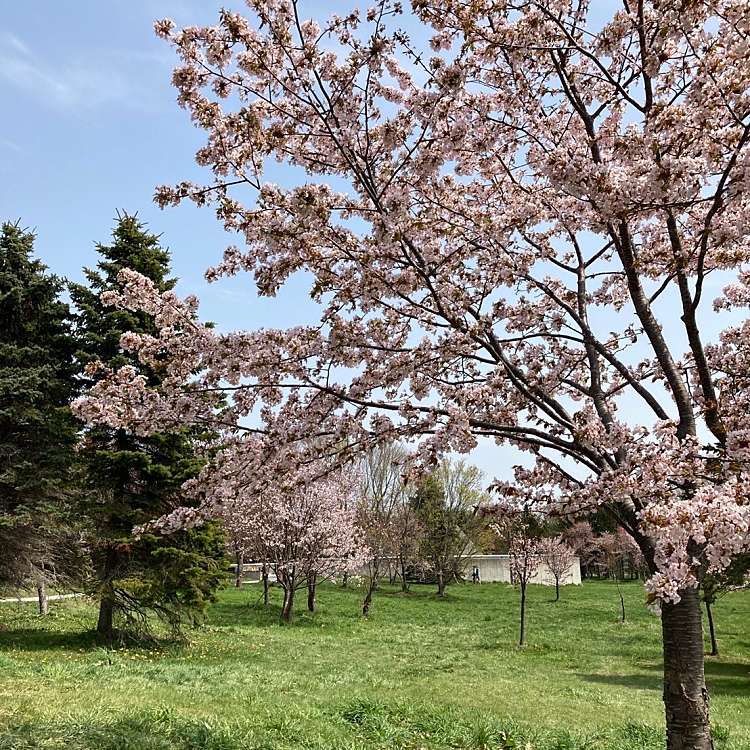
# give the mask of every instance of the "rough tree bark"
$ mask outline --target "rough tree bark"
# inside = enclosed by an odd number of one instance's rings
[[[438,596],[443,597],[445,594],[445,590],[446,586],[444,573],[442,569],[439,569],[437,573],[438,592]]]
[[[111,643],[114,636],[113,626],[115,605],[115,593],[113,581],[117,565],[117,551],[111,546],[107,551],[100,575],[101,582],[99,611],[96,632],[103,637],[107,643]]]
[[[665,705],[667,732],[667,750],[713,750],[714,745],[711,737],[709,719],[709,704],[704,673],[704,652],[699,595],[696,589],[681,590],[681,601],[677,604],[663,604],[661,617],[662,623],[664,663],[664,687],[663,696]]]
[[[281,614],[281,621],[285,623],[290,623],[293,616],[293,607],[296,582],[295,569],[293,565],[291,571],[280,568],[276,570],[277,579],[283,589],[283,600]]]
[[[368,616],[372,601],[372,597],[373,591],[372,586],[368,586],[365,598],[363,602],[362,614],[366,619]]]
[[[111,589],[111,583],[108,587],[108,591],[104,593],[100,601],[99,611],[97,625],[97,632],[104,637],[107,642],[111,642],[113,637],[113,627],[114,605],[113,599],[110,595]]]
[[[617,586],[618,594],[620,599],[621,611],[621,622],[624,623],[626,622],[626,615],[625,604],[623,594],[619,584],[619,579],[615,578]]]
[[[284,588],[284,595],[281,616],[282,621],[286,623],[291,623],[293,612],[294,588],[292,587]]]
[[[374,592],[378,589],[380,561],[379,558],[374,558],[370,564],[369,577],[367,580],[367,586],[366,595],[363,602],[362,611],[363,616],[367,619],[372,604]],[[389,565],[389,575],[391,569]]]

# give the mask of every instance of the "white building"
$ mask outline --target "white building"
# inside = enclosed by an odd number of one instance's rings
[[[464,575],[467,580],[471,580],[473,567],[479,568],[480,582],[503,582],[512,583],[509,555],[472,555],[465,558],[464,569]],[[581,575],[579,558],[575,557],[571,566],[560,581],[560,585],[579,585],[581,581]],[[546,564],[542,563],[530,583],[546,585],[554,585],[556,580]]]
[[[512,583],[509,555],[490,555],[474,554],[463,558],[464,568],[464,578],[467,582],[472,580],[472,568],[479,568],[480,582],[501,582]],[[571,566],[560,581],[560,585],[579,585],[581,581],[579,558],[575,557]],[[530,583],[554,586],[555,582],[554,576],[546,565],[542,563]],[[245,563],[243,567],[243,578],[248,582],[253,583],[261,581],[261,563]],[[269,582],[274,583],[276,579],[274,573],[269,570]],[[232,565],[230,570],[235,571],[236,566]]]

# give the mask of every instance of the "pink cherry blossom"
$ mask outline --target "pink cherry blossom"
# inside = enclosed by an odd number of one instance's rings
[[[414,0],[411,14],[428,28],[432,49],[419,49],[399,28],[399,5],[380,0],[370,13],[306,20],[294,0],[250,0],[251,20],[225,10],[215,26],[176,29],[167,20],[156,25],[180,58],[173,76],[179,103],[207,137],[196,158],[211,173],[205,184],[185,182],[156,189],[162,207],[188,200],[213,208],[222,224],[245,239],[207,272],[208,279],[248,272],[262,295],[274,297],[294,273],[305,271],[322,310],[318,324],[222,334],[195,322],[195,301],[159,294],[140,278],[124,275],[123,293],[110,301],[153,312],[163,324],[158,338],[127,336],[122,345],[164,368],[165,379],[157,391],[127,371],[109,374],[76,408],[87,419],[146,431],[185,422],[211,425],[222,433],[225,458],[210,467],[217,488],[232,466],[252,467],[261,483],[314,464],[341,465],[392,439],[416,443],[416,459],[428,465],[447,452],[468,452],[486,438],[526,451],[531,465],[517,472],[519,491],[538,507],[574,519],[603,507],[638,544],[651,574],[647,587],[670,633],[684,608],[697,608],[696,587],[705,573],[719,570],[748,545],[750,327],[726,316],[747,305],[750,250],[750,7],[745,0],[630,3],[601,20],[584,4],[555,0]],[[267,169],[278,161],[307,176],[290,186],[270,183]],[[706,301],[713,278],[729,285],[713,310]],[[695,661],[693,705],[704,705],[702,668]],[[708,720],[699,719],[700,748],[709,747]],[[666,649],[666,676],[677,686],[673,655]]]

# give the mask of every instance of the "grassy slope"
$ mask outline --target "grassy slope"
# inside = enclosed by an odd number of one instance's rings
[[[509,585],[452,586],[445,602],[432,597],[432,588],[418,587],[408,597],[386,590],[378,594],[370,621],[358,617],[359,592],[325,587],[320,593],[318,614],[299,614],[292,628],[277,625],[278,591],[270,613],[255,605],[258,587],[224,591],[205,628],[190,633],[191,646],[154,652],[138,649],[109,652],[97,647],[86,630],[93,622],[93,610],[81,602],[57,602],[48,621],[34,615],[33,605],[1,605],[0,623],[0,750],[63,747],[73,750],[208,750],[332,748],[351,750],[398,747],[420,749],[511,747],[502,734],[540,750],[658,748],[661,728],[659,621],[644,609],[641,585],[624,585],[629,621],[620,625],[618,592],[610,583],[590,583],[580,588],[564,588],[561,602],[552,604],[550,589],[531,587],[528,648],[515,647],[517,594]],[[722,658],[706,660],[719,748],[750,749],[750,644],[747,630],[750,592],[727,597],[715,608]]]

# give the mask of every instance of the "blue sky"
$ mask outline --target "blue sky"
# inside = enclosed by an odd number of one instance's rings
[[[152,22],[167,15],[183,25],[215,22],[221,3],[217,0],[79,0],[75,2],[39,1],[5,4],[0,39],[0,94],[5,114],[0,132],[0,205],[3,219],[17,219],[37,232],[37,252],[54,271],[75,280],[81,278],[81,267],[95,263],[94,242],[108,240],[116,209],[137,212],[171,249],[181,291],[199,293],[204,315],[226,328],[247,327],[269,322],[270,303],[257,301],[246,282],[208,286],[202,279],[203,270],[216,261],[230,240],[210,211],[188,206],[161,211],[151,202],[155,185],[202,177],[192,158],[203,138],[177,106],[169,80],[175,57],[167,44],[153,36]],[[313,310],[310,302],[306,309],[276,309],[274,324],[298,322]]]
[[[82,280],[82,268],[96,263],[95,243],[108,241],[117,208],[138,214],[172,251],[174,272],[181,279],[177,291],[199,295],[202,316],[225,329],[283,326],[314,321],[315,307],[307,295],[307,283],[299,277],[274,300],[258,300],[249,279],[224,280],[211,286],[203,280],[203,270],[217,261],[231,240],[209,210],[187,205],[162,211],[151,202],[155,185],[190,179],[201,181],[206,175],[194,164],[193,155],[204,139],[177,104],[169,81],[175,58],[169,46],[152,33],[153,20],[170,16],[180,25],[215,23],[221,6],[243,8],[241,0],[74,0],[31,0],[4,4],[0,43],[0,95],[5,115],[0,130],[0,219],[17,220],[37,232],[36,252],[53,271],[72,280]],[[489,477],[508,473],[508,453],[488,443],[470,457]],[[308,1],[305,6],[312,16],[347,9],[357,0]]]
[[[30,0],[4,3],[0,42],[0,92],[4,115],[0,129],[0,219],[17,220],[37,232],[37,253],[53,271],[74,280],[82,279],[82,267],[96,263],[95,243],[108,241],[117,208],[138,214],[172,251],[174,272],[180,279],[179,292],[197,294],[201,300],[201,314],[224,330],[313,323],[317,309],[307,296],[308,283],[298,276],[275,300],[258,300],[248,277],[208,285],[203,278],[205,268],[215,263],[231,240],[209,210],[186,205],[161,211],[151,202],[155,185],[189,179],[202,182],[207,175],[194,164],[193,155],[204,139],[175,102],[175,93],[169,82],[175,58],[170,47],[152,33],[154,19],[171,16],[180,26],[215,22],[221,5],[243,9],[242,0]],[[487,443],[471,457],[488,475],[508,475],[511,453]],[[306,0],[302,10],[318,17],[349,9],[357,0]],[[671,327],[669,311],[663,311],[668,333]],[[268,178],[283,181],[285,175],[269,173]],[[722,286],[714,279],[711,292]]]

